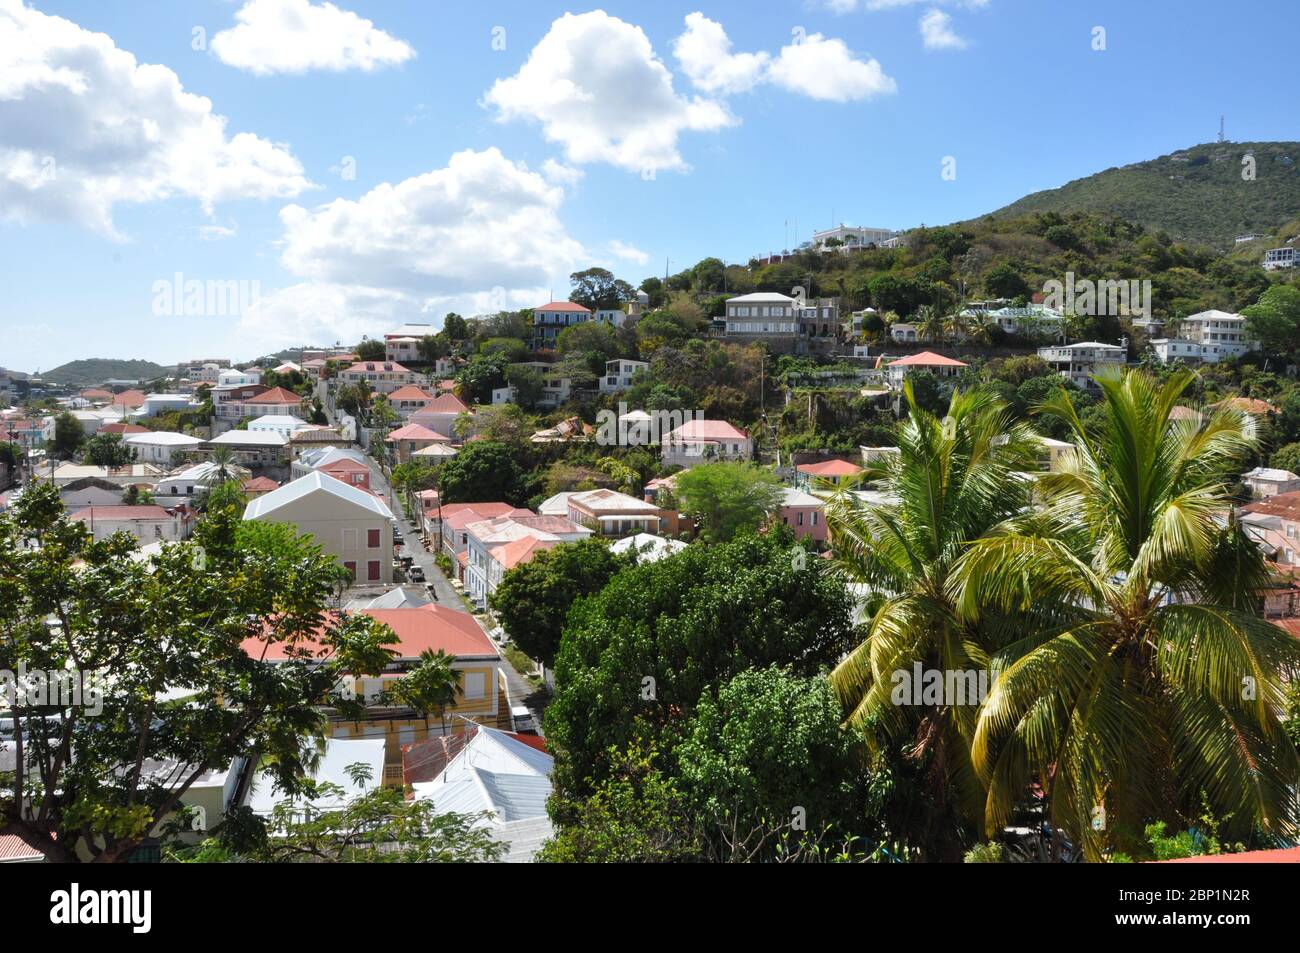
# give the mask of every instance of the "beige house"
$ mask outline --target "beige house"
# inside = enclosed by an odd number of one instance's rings
[[[243,519],[293,524],[300,534],[311,535],[324,551],[334,556],[352,575],[355,580],[369,584],[392,583],[393,535],[394,516],[383,500],[368,490],[352,486],[322,472],[314,472],[249,501]]]

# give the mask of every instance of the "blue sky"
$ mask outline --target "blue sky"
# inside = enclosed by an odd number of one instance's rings
[[[1267,16],[1231,12],[1220,2],[1046,2],[1042,0],[846,0],[618,3],[578,8],[544,2],[436,3],[358,0],[203,0],[163,3],[0,0],[0,366],[29,371],[84,357],[144,357],[164,363],[207,355],[245,360],[287,345],[355,340],[396,323],[541,303],[566,294],[568,271],[598,263],[633,282],[713,255],[740,262],[835,222],[896,227],[945,223],[990,211],[1027,193],[1214,138],[1222,112],[1233,140],[1295,139],[1297,110],[1260,91],[1283,81],[1300,27],[1300,4],[1271,6]],[[239,314],[167,314],[155,304],[156,282],[243,281],[258,294]],[[940,175],[946,156],[956,159],[955,180]],[[1104,50],[1093,49],[1095,27],[1104,28]]]

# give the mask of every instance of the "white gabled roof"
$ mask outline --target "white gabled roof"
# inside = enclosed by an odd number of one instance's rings
[[[350,485],[319,471],[314,471],[306,475],[252,500],[248,503],[243,518],[247,520],[262,518],[291,503],[316,493],[325,493],[369,511],[388,520],[394,519],[392,512],[380,498],[369,492]]]
[[[202,439],[180,433],[163,431],[154,431],[147,433],[126,435],[123,441],[129,444],[139,444],[163,446],[188,446],[195,447],[202,443]]]
[[[1244,317],[1239,314],[1226,312],[1216,309],[1210,309],[1190,315],[1182,320],[1187,321],[1216,320],[1222,321],[1226,320],[1231,321],[1245,321]]]
[[[780,293],[756,292],[727,299],[727,303],[739,302],[744,303],[764,303],[793,304],[795,299]]]
[[[1258,480],[1276,482],[1284,482],[1300,480],[1300,475],[1287,470],[1278,468],[1257,467],[1243,475],[1244,477]]]
[[[680,540],[675,540],[644,533],[639,533],[614,542],[610,547],[612,552],[621,553],[632,551],[636,554],[638,562],[654,562],[684,550],[688,544]]]
[[[257,446],[284,447],[288,442],[287,438],[277,432],[268,430],[257,431],[237,430],[230,430],[206,442],[211,446]]]
[[[792,487],[785,487],[782,491],[781,505],[795,507],[824,507],[825,500]]]
[[[496,824],[546,817],[546,803],[551,791],[550,775],[554,759],[550,756],[498,730],[479,726],[473,737],[434,780],[412,784],[417,799],[432,801],[438,813],[466,813],[489,812]]]

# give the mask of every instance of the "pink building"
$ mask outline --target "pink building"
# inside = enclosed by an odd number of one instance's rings
[[[779,509],[779,514],[783,524],[790,527],[797,539],[811,538],[818,543],[824,543],[828,537],[825,518],[825,505],[823,500],[798,489],[786,488]]]

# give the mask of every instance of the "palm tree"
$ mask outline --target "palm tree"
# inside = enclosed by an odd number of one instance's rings
[[[442,725],[442,733],[446,734],[446,711],[455,705],[457,699],[463,692],[460,672],[454,668],[455,657],[440,649],[436,653],[426,649],[421,654],[419,663],[399,679],[391,690],[391,694],[398,703],[407,705],[427,719],[430,713],[438,712]]]
[[[938,343],[942,344],[945,330],[945,323],[941,313],[937,309],[927,305],[918,308],[915,321],[920,337],[931,343]]]
[[[896,502],[871,506],[843,491],[830,502],[827,519],[837,566],[866,597],[866,638],[831,672],[831,682],[846,709],[848,727],[867,731],[868,743],[875,751],[906,744],[913,758],[925,766],[932,799],[948,817],[928,827],[939,832],[920,851],[931,859],[960,860],[959,818],[978,818],[984,792],[968,758],[979,698],[968,704],[899,705],[894,698],[897,672],[911,674],[917,662],[927,671],[984,671],[986,666],[986,633],[957,619],[948,591],[948,574],[968,543],[1022,508],[1028,496],[1012,473],[1026,469],[1039,451],[1039,442],[1027,424],[1015,421],[997,397],[985,391],[955,392],[942,421],[917,406],[910,384],[903,385],[910,415],[899,427],[899,451],[894,460],[864,472],[864,480],[880,481]]]
[[[1253,830],[1295,837],[1300,760],[1281,723],[1286,685],[1300,673],[1300,646],[1281,629],[1259,617],[1257,597],[1268,577],[1261,555],[1236,525],[1225,483],[1251,445],[1241,414],[1223,409],[1199,422],[1170,420],[1170,412],[1195,375],[1179,370],[1162,383],[1143,371],[1100,378],[1105,420],[1090,433],[1064,390],[1040,409],[1069,421],[1077,448],[1061,472],[1043,475],[1037,487],[1043,505],[1036,512],[1013,517],[962,555],[947,584],[964,625],[990,610],[1016,611],[1031,605],[1060,617],[1056,624],[1028,626],[993,657],[995,680],[977,721],[970,757],[989,788],[983,815],[990,836],[1003,829],[1017,801],[1034,780],[1046,791],[1051,822],[1093,859],[1140,842],[1146,822],[1199,816],[1203,800],[1232,834],[1248,837]]]
[[[980,345],[986,345],[992,342],[992,330],[995,324],[985,311],[976,311],[966,318],[965,332],[969,342]]]
[[[233,449],[228,446],[217,446],[212,449],[207,461],[212,466],[195,482],[209,489],[232,480],[242,480],[251,475],[249,470],[237,464],[237,458]]]

